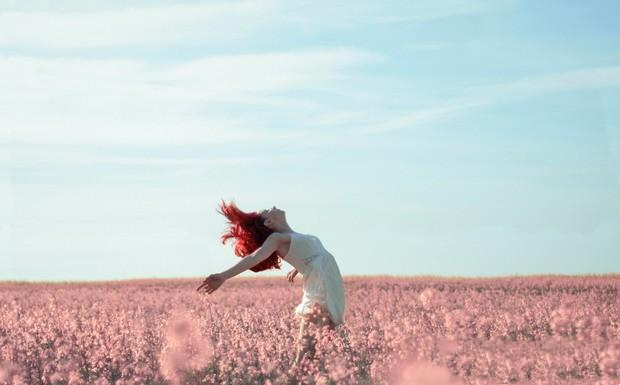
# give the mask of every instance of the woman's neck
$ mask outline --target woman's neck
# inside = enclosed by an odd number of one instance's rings
[[[283,233],[292,233],[296,232],[286,223],[282,225],[277,231]]]

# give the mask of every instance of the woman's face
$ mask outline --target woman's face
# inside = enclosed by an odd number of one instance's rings
[[[261,210],[260,215],[264,221],[266,226],[270,227],[273,224],[282,222],[284,218],[285,211],[279,209],[274,206],[270,209]]]

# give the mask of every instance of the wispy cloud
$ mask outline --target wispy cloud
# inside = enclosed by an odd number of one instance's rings
[[[468,89],[468,93],[479,95],[487,95],[490,99],[497,100],[514,97],[526,97],[532,95],[544,93],[583,89],[602,88],[611,88],[620,86],[620,66],[605,66],[566,71],[531,77],[503,83],[471,87]]]
[[[360,50],[345,48],[334,49],[318,49],[260,54],[248,54],[211,57],[179,65],[157,76],[159,81],[165,84],[176,84],[180,85],[193,84],[199,89],[201,98],[208,97],[218,100],[226,100],[231,95],[236,100],[242,95],[253,94],[259,92],[279,92],[285,90],[318,90],[323,89],[332,82],[348,78],[347,70],[358,65],[382,60],[382,55]]]
[[[448,44],[444,42],[414,42],[410,43],[406,43],[402,45],[402,48],[407,51],[431,51],[440,49],[448,47]]]
[[[69,11],[12,11],[0,13],[0,45],[37,47],[47,49],[65,49],[119,46],[130,46],[138,44],[161,44],[201,42],[213,43],[238,39],[271,22],[278,2],[266,0],[254,0],[165,6],[130,7],[109,10]]]
[[[94,9],[90,7],[82,10],[62,5],[43,11],[14,9],[9,11],[0,12],[0,46],[40,48],[46,50],[121,47],[140,45],[161,45],[184,44],[219,45],[244,39],[251,39],[253,34],[264,33],[276,36],[283,31],[315,31],[356,27],[365,25],[407,22],[416,22],[488,12],[511,7],[516,2],[512,0],[450,0],[439,2],[429,0],[398,3],[367,1],[348,1],[335,3],[331,1],[246,0],[236,1],[166,5],[156,5]]]
[[[37,146],[29,146],[24,147],[14,148],[9,152],[0,152],[0,161],[12,164],[31,165],[74,164],[96,164],[100,163],[109,164],[138,165],[147,165],[194,166],[202,166],[220,164],[237,164],[253,162],[257,160],[258,156],[234,156],[212,157],[207,159],[182,157],[169,157],[155,156],[151,157],[139,156],[128,156],[114,155],[91,151],[75,149],[59,148],[52,147],[44,148]]]
[[[381,56],[373,53],[344,47],[328,49],[311,49],[272,53],[215,56],[163,67],[139,60],[42,58],[24,57],[0,57],[0,79],[4,92],[0,96],[0,105],[4,106],[3,125],[7,129],[0,131],[0,142],[63,144],[129,144],[138,145],[230,142],[235,141],[286,140],[303,133],[284,132],[271,129],[238,106],[262,106],[308,110],[316,108],[311,99],[306,100],[302,96],[283,98],[284,93],[307,91],[322,92],[337,89],[340,81],[351,82],[355,77],[348,72],[354,67],[382,60]]]
[[[125,155],[118,154],[118,148],[98,148],[94,146],[56,146],[25,145],[21,146],[11,146],[5,151],[0,146],[0,162],[7,164],[34,167],[73,164],[71,165],[112,164],[150,166],[182,166],[178,172],[199,172],[207,166],[216,165],[228,165],[253,164],[265,162],[289,161],[316,157],[316,154],[309,152],[298,152],[287,154],[260,152],[241,155],[212,155],[208,153],[191,156],[168,155],[157,153],[147,156],[129,152]]]
[[[257,32],[275,36],[284,30],[319,31],[372,24],[414,22],[486,12],[510,7],[513,1],[451,0],[440,4],[430,1],[389,5],[372,2],[320,2],[269,0],[247,0],[225,2],[127,6],[106,4],[104,9],[95,9],[92,4],[65,3],[43,10],[31,9],[30,5],[17,3],[8,11],[0,12],[0,46],[31,52],[36,56],[0,56],[0,78],[4,91],[0,97],[0,103],[5,107],[4,130],[0,131],[0,142],[55,144],[152,145],[160,144],[221,143],[244,141],[283,141],[289,139],[282,131],[269,128],[270,121],[258,119],[250,113],[239,114],[241,106],[268,111],[286,111],[291,120],[305,121],[307,116],[318,117],[316,122],[298,125],[308,130],[296,130],[294,136],[308,138],[307,144],[321,139],[314,132],[333,123],[335,119],[345,125],[352,120],[330,113],[329,101],[303,96],[303,92],[328,94],[351,100],[358,98],[364,103],[381,97],[361,88],[349,88],[353,84],[361,84],[371,79],[354,72],[359,66],[384,60],[378,53],[353,48],[295,49],[281,52],[224,54],[186,61],[178,60],[172,64],[114,57],[116,48],[196,44],[203,46],[256,38]],[[98,53],[99,59],[72,57],[45,57],[59,50],[80,50],[86,48]],[[409,120],[422,121],[446,112],[446,107],[399,119],[391,125],[396,126]],[[351,109],[357,127],[373,126],[376,116],[364,121],[359,112]],[[436,43],[423,46],[410,45],[410,49],[436,49]]]
[[[349,28],[362,25],[410,22],[421,22],[445,18],[462,16],[508,9],[517,3],[513,0],[501,0],[497,1],[481,0],[468,1],[462,0],[449,0],[440,2],[429,0],[422,0],[418,1],[392,2],[360,1],[346,1],[342,2],[322,1],[291,1],[283,2],[282,18],[290,22],[300,24],[306,28],[324,28],[328,27],[337,28]]]
[[[548,93],[572,91],[583,89],[615,88],[620,86],[620,67],[614,66],[583,69],[530,77],[509,82],[478,86],[467,87],[462,96],[450,99],[438,104],[397,114],[380,121],[376,120],[367,124],[351,129],[351,133],[364,134],[379,134],[402,129],[411,128],[444,119],[448,119],[470,110],[474,109]]]

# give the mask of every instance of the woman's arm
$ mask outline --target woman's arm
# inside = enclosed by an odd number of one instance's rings
[[[258,249],[249,255],[246,256],[233,267],[223,272],[209,275],[196,290],[202,292],[210,294],[219,288],[225,281],[258,264],[270,256],[273,252],[277,250],[279,243],[282,239],[281,233],[272,233]]]
[[[222,277],[226,280],[231,278],[241,273],[246,270],[251,268],[268,258],[271,254],[277,250],[281,237],[279,233],[272,233],[259,248],[249,255],[246,256],[234,266],[227,270],[221,273]]]

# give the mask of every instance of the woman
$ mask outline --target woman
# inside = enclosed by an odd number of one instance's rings
[[[243,259],[231,268],[221,273],[209,275],[196,290],[210,294],[219,288],[224,282],[248,269],[257,272],[274,268],[280,269],[280,257],[296,268],[287,274],[288,280],[292,282],[297,272],[303,275],[303,297],[301,302],[295,309],[295,314],[300,320],[300,329],[297,345],[297,353],[292,366],[297,366],[307,352],[310,358],[314,356],[316,339],[308,329],[310,324],[317,327],[326,326],[332,330],[343,322],[345,300],[343,280],[334,257],[325,249],[319,239],[312,235],[294,232],[286,220],[285,211],[273,207],[269,210],[247,213],[240,210],[233,203],[227,204],[222,202],[218,211],[228,218],[230,228],[221,238],[223,244],[230,238],[236,238],[234,253]]]

